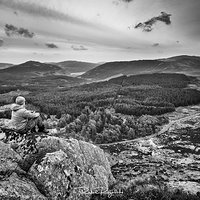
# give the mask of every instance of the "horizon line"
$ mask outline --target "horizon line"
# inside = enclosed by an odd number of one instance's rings
[[[32,59],[20,62],[15,63],[7,62],[0,62],[0,64],[7,64],[18,65],[28,62],[32,61],[34,62],[38,62],[47,64],[65,62],[71,61],[78,62],[83,62],[96,64],[100,63],[104,63],[119,62],[129,62],[134,61],[151,60],[158,60],[167,59],[171,58],[184,56],[195,57],[200,57],[200,55],[196,55],[192,54],[194,55],[186,54],[177,54],[179,55],[175,55],[166,57],[148,58],[140,59],[124,60],[117,60],[103,61],[99,61],[95,62],[83,60],[75,60],[71,59],[67,60],[53,61],[48,61],[32,60]]]

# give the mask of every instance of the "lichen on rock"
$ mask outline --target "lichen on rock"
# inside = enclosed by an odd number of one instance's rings
[[[2,142],[0,142],[0,177],[5,175],[9,173],[15,172],[17,171],[23,173],[23,170],[18,166],[18,162],[20,162],[21,158],[17,153],[10,148],[10,146]]]
[[[67,199],[71,200],[78,199],[90,199],[92,193],[103,191],[108,191],[110,186],[115,182],[115,180],[112,175],[109,162],[106,155],[102,149],[92,144],[74,139],[66,139],[49,136],[44,137],[35,138],[35,147],[38,151],[31,152],[25,157],[20,156],[23,149],[19,148],[13,150],[11,147],[13,145],[0,142],[0,160],[1,158],[0,167],[0,199],[20,199],[24,200],[29,199],[36,199],[41,200],[45,199],[54,200],[58,200]],[[28,136],[24,139],[27,140]]]
[[[23,178],[19,176],[15,173],[11,173],[13,174],[9,177],[5,179],[0,181],[0,198],[1,200],[8,199],[14,199],[19,200],[17,199],[24,200],[47,200],[47,198],[40,193],[34,184],[29,180],[25,178]]]
[[[45,138],[38,143],[38,154],[42,153],[45,156],[38,162],[36,161],[30,169],[29,173],[35,181],[36,185],[42,189],[48,198],[53,199],[63,199],[61,198],[70,199],[85,199],[89,198],[91,194],[85,194],[96,192],[96,190],[107,191],[109,190],[109,186],[114,183],[114,179],[111,172],[109,163],[104,153],[100,148],[95,146],[95,145],[73,139],[66,140],[64,139],[53,137]]]

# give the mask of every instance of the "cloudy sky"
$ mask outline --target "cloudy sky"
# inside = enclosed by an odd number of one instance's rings
[[[52,61],[75,60],[97,62],[119,60],[152,59],[184,54],[193,55],[200,55],[200,0],[0,0],[0,62],[18,63],[30,60],[35,60],[48,62]]]

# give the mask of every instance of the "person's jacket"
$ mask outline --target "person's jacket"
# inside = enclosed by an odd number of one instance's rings
[[[33,119],[38,117],[41,114],[37,113],[33,112],[35,111],[30,111],[26,109],[24,105],[13,104],[11,107],[12,113],[11,119],[9,123],[9,127],[10,125],[11,127],[19,130],[24,129],[29,119]]]

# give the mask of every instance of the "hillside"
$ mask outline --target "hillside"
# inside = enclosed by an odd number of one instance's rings
[[[13,66],[13,64],[7,63],[0,63],[0,69],[3,69]]]
[[[57,79],[53,79],[50,75],[48,80],[46,77],[40,77],[40,81],[37,82],[38,79],[32,79],[31,85],[21,88],[17,87],[17,89],[32,91],[27,97],[30,103],[40,108],[42,112],[49,114],[60,116],[63,113],[71,114],[75,117],[81,114],[82,109],[87,106],[94,110],[100,107],[115,109],[116,112],[126,114],[139,116],[145,114],[155,115],[173,111],[175,107],[179,106],[195,104],[200,102],[200,92],[192,89],[186,89],[189,83],[194,82],[193,79],[181,74],[147,74],[143,75],[138,75],[113,79],[109,81],[95,83],[75,86],[77,87],[66,88],[65,85],[70,83],[63,80],[59,85],[64,87],[58,88],[58,80],[65,78],[58,75]],[[78,80],[83,81],[83,80],[76,78]],[[29,84],[30,80],[28,80]]]
[[[58,70],[61,70],[61,68],[57,66],[51,64],[47,64],[34,61],[30,61],[17,65],[4,69],[0,70],[0,73],[25,73],[29,72],[27,73],[44,72],[54,72]]]
[[[2,88],[0,88],[0,92],[5,92],[9,91],[13,89],[18,89],[24,87],[29,87],[29,89],[34,90],[46,90],[44,91],[60,88],[78,85],[86,81],[82,80],[84,79],[68,76],[66,76],[66,75],[62,68],[52,64],[47,64],[34,61],[30,61],[17,65],[5,69],[1,69],[0,72],[0,82],[2,86]]]
[[[85,62],[75,61],[62,61],[64,62],[52,63],[53,64],[60,67],[64,70],[65,70],[66,73],[78,73],[87,72],[87,71],[92,69],[98,66],[100,64],[94,63]]]
[[[116,142],[111,144],[103,144],[99,146],[111,155],[112,164],[111,168],[114,176],[118,181],[118,185],[126,185],[126,191],[121,199],[130,199],[130,197],[136,197],[133,199],[144,199],[150,196],[148,199],[190,199],[194,199],[198,200],[200,195],[187,197],[188,192],[195,194],[198,194],[200,187],[199,181],[200,177],[199,168],[199,159],[200,155],[199,140],[199,124],[198,122],[200,117],[199,112],[200,106],[186,107],[181,107],[175,110],[177,111],[164,116],[169,116],[169,123],[163,126],[161,130],[157,132],[157,134],[139,138],[132,140],[120,142]],[[166,185],[176,191],[175,189],[179,190],[174,198],[172,198],[173,195],[166,188],[160,191],[160,196],[154,197],[156,189],[153,194],[144,192],[149,190],[149,185],[153,185],[154,189],[159,188],[161,184]],[[142,186],[143,192],[138,194],[138,198],[133,192],[138,186]],[[161,198],[162,194],[164,196],[168,195],[168,198]],[[185,194],[181,195],[181,191],[185,191]],[[116,197],[110,200],[114,200],[118,198]]]
[[[74,77],[82,74],[98,66],[100,64],[94,63],[85,62],[73,61],[66,61],[55,63],[43,63],[35,61],[28,61],[26,62],[18,65],[14,65],[5,63],[0,63],[0,74],[4,73],[8,74],[12,74],[14,73],[22,76],[25,72],[27,77],[27,75],[35,76],[33,75],[38,75],[40,76],[53,74],[56,75],[63,75],[72,76]]]
[[[200,73],[200,57],[190,56],[175,56],[177,57],[166,58],[168,59],[146,60],[127,61],[113,62],[105,63],[105,64],[98,66],[82,75],[81,77],[84,78],[95,80],[100,80],[119,75],[141,74],[148,73],[183,73],[189,75],[199,75]]]

